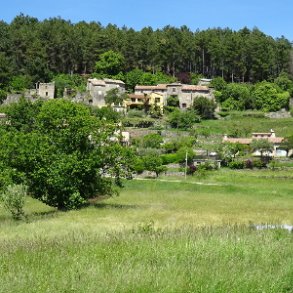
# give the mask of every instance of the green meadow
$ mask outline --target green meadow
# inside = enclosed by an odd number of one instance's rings
[[[293,233],[282,229],[257,230],[254,224],[282,224],[293,225],[293,172],[281,170],[249,170],[233,171],[224,169],[209,173],[203,178],[195,177],[162,177],[158,179],[128,180],[118,197],[98,198],[87,207],[76,211],[60,212],[28,197],[26,205],[27,218],[23,221],[13,221],[10,215],[0,208],[0,292],[293,292]]]

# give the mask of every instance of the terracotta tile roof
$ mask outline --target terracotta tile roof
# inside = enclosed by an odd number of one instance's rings
[[[183,91],[187,90],[192,91],[209,91],[209,88],[205,86],[189,85],[183,85],[182,88]]]
[[[137,85],[139,86],[135,86],[135,90],[152,90],[156,89],[156,86],[142,85]]]
[[[269,141],[273,143],[281,143],[284,139],[284,137],[271,137],[267,139],[269,140]]]
[[[153,91],[158,90],[166,90],[167,86],[166,84],[159,84],[155,86],[145,85],[139,85],[135,86],[135,90],[155,90]]]
[[[88,83],[89,82],[95,86],[104,86],[108,83],[111,83],[124,85],[124,82],[120,80],[106,79],[98,79],[94,78],[92,79],[88,79]]]
[[[267,133],[262,132],[264,133],[259,132],[261,133],[255,133],[257,132],[251,134],[254,136],[255,135],[264,135],[271,136],[272,133],[271,132]]]
[[[282,142],[284,139],[284,137],[277,137],[259,138],[230,138],[224,137],[223,140],[223,142],[237,143],[244,144],[249,144],[253,141],[251,140],[266,139],[269,141],[269,142],[277,144]]]
[[[129,96],[128,94],[129,98],[143,99],[150,98],[148,96],[135,94],[129,94]]]
[[[126,84],[122,81],[120,80],[106,79],[105,77],[104,81],[107,83],[124,84],[122,85]]]

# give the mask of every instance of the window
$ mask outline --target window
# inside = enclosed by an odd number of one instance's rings
[[[187,106],[187,104],[186,103],[182,103],[182,108],[186,108]]]
[[[176,88],[172,88],[173,93],[176,92]]]
[[[45,92],[46,98],[48,96],[48,92]]]
[[[155,103],[160,103],[160,98],[155,98]]]
[[[131,101],[134,102],[137,100],[135,98],[131,98]]]

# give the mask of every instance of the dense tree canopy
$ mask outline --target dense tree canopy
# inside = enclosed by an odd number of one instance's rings
[[[25,75],[30,77],[32,83],[39,81],[50,81],[54,75],[63,73],[67,74],[72,73],[84,74],[93,73],[96,69],[99,73],[116,74],[121,70],[128,72],[136,68],[147,72],[154,73],[159,71],[176,76],[186,72],[209,77],[221,76],[228,81],[244,81],[255,82],[277,77],[281,71],[289,71],[290,53],[292,49],[290,42],[283,37],[274,39],[255,28],[251,30],[247,28],[236,31],[227,28],[223,29],[219,28],[193,32],[185,26],[178,28],[170,26],[155,30],[149,27],[144,28],[138,31],[125,27],[120,28],[111,24],[105,27],[97,22],[79,22],[74,24],[60,18],[52,18],[41,21],[33,17],[20,14],[10,24],[0,21],[0,86],[3,90],[14,76]],[[132,87],[136,80],[136,75],[127,77]],[[147,83],[151,76],[145,76],[143,82]],[[22,86],[19,80],[14,80],[17,86]]]
[[[26,183],[32,196],[50,205],[63,209],[70,209],[79,207],[89,198],[102,194],[112,192],[112,187],[111,179],[104,176],[104,174],[113,174],[116,184],[121,185],[121,177],[126,175],[128,169],[126,156],[129,155],[119,143],[111,140],[117,126],[110,120],[97,118],[86,106],[61,99],[47,101],[42,103],[25,101],[23,98],[19,103],[10,105],[2,109],[7,113],[10,123],[0,126],[0,159],[1,163],[0,178],[0,187],[12,183]]]

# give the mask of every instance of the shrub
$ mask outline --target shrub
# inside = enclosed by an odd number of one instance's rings
[[[199,123],[200,121],[200,117],[193,111],[188,111],[182,112],[179,110],[177,110],[170,114],[169,118],[169,122],[172,128],[187,129],[185,130],[192,128],[195,123]]]
[[[178,157],[176,153],[168,153],[170,154],[165,154],[161,155],[162,161],[164,166],[165,165],[171,164],[173,163],[177,163],[178,161]]]
[[[194,164],[190,164],[192,165],[188,165],[187,171],[187,175],[192,175],[196,172],[197,168]]]
[[[144,173],[143,172],[145,169],[144,163],[142,159],[138,157],[136,157],[133,162],[132,167],[131,165],[132,170],[138,174]]]
[[[232,169],[244,169],[245,165],[245,162],[241,161],[233,160],[235,161],[232,161],[228,163],[228,167]]]
[[[132,109],[128,111],[127,116],[131,118],[133,117],[137,117],[141,118],[145,116],[145,112],[142,110],[134,109]]]
[[[253,159],[253,167],[261,169],[262,168],[266,168],[267,166],[266,162],[263,162],[265,161],[259,159],[255,159],[254,161]]]
[[[26,186],[19,184],[21,185],[9,185],[6,189],[0,196],[0,200],[2,203],[5,209],[9,211],[12,215],[12,217],[16,220],[20,220],[25,214],[23,209],[25,202],[25,197],[27,194],[27,190]]]
[[[193,105],[193,109],[199,114],[202,119],[213,119],[214,117],[214,112],[217,106],[215,102],[203,96],[202,96],[195,98]]]
[[[248,160],[245,161],[245,168],[250,169],[254,168],[253,167],[253,161],[248,159]]]
[[[162,139],[161,135],[155,133],[152,133],[145,135],[142,140],[142,146],[145,148],[160,148],[162,141],[163,143],[163,137]]]

